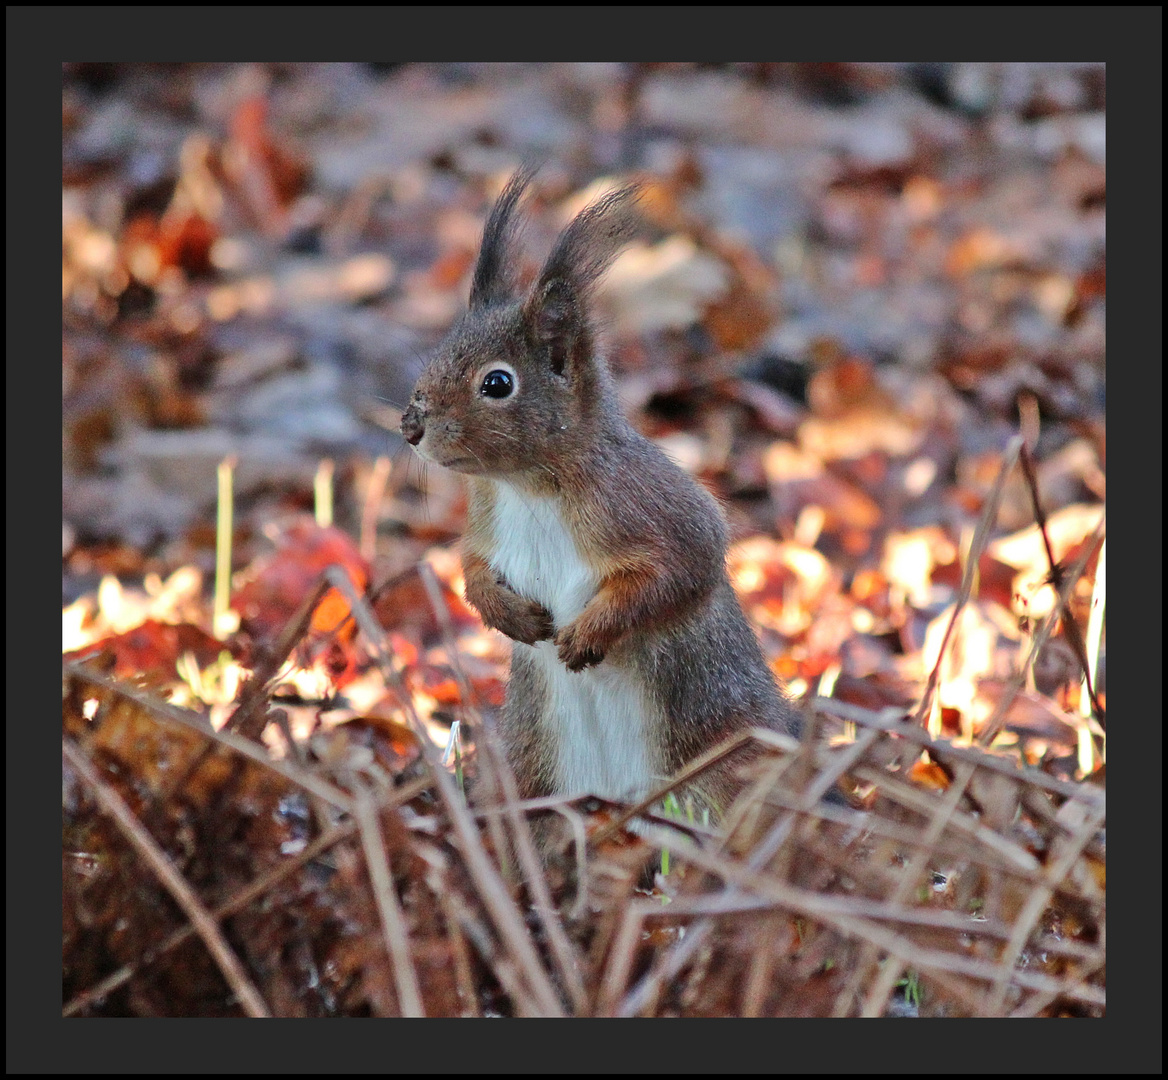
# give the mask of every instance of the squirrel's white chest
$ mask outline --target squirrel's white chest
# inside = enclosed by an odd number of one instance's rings
[[[558,794],[590,793],[616,799],[643,797],[660,774],[653,732],[658,729],[650,700],[636,672],[605,663],[573,673],[560,662],[553,641],[541,641],[530,647],[514,641],[513,650],[525,650],[541,671],[546,703],[541,713],[556,750]],[[598,590],[600,579],[584,560],[553,499],[521,493],[505,483],[497,483],[493,525],[494,551],[489,561],[516,593],[543,604],[552,614],[557,631],[575,619]]]
[[[584,561],[560,514],[555,499],[522,493],[506,483],[497,483],[493,523],[494,551],[489,561],[516,593],[540,603],[551,612],[557,629],[566,625],[578,616],[599,586],[598,576]]]

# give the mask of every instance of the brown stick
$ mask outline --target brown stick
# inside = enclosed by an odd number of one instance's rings
[[[622,812],[613,820],[595,832],[589,840],[589,846],[594,849],[622,829],[625,825],[676,789],[714,766],[753,738],[753,731],[745,731],[735,735],[691,761],[671,778],[633,806]],[[797,749],[798,743],[791,739],[791,750]]]
[[[257,726],[255,715],[261,702],[265,701],[264,688],[277,674],[295,645],[305,634],[315,609],[327,591],[328,585],[323,575],[285,626],[273,648],[262,656],[240,694],[240,703],[225,723],[223,729],[254,739],[259,737],[264,725]]]
[[[956,746],[945,740],[932,738],[926,731],[911,723],[898,723],[895,719],[903,715],[903,710],[888,708],[875,712],[832,699],[815,698],[813,704],[817,710],[870,727],[876,727],[928,749],[930,753],[969,763],[1010,777],[1022,784],[1027,784],[1065,797],[1078,799],[1091,804],[1105,802],[1105,792],[1087,786],[1057,779],[1030,767],[1019,767],[1009,760],[995,756],[975,747]]]
[[[1053,893],[1073,867],[1105,816],[1102,808],[1096,807],[1088,812],[1076,835],[1065,843],[1065,848],[1056,861],[1046,872],[1046,879],[1041,887],[1032,891],[1015,922],[1012,936],[1004,951],[1001,963],[1001,969],[989,998],[989,1011],[995,1015],[1002,1010],[1012,973],[1026,942],[1050,900]]]
[[[483,735],[483,747],[501,787],[501,804],[510,826],[525,879],[531,892],[532,908],[548,936],[552,958],[563,985],[567,991],[575,1014],[582,1015],[586,1006],[580,959],[565,932],[551,894],[526,818],[518,809],[518,790],[514,775],[503,754],[499,751],[494,729],[480,716],[480,730]]]
[[[935,847],[950,820],[957,811],[975,771],[975,766],[962,762],[957,768],[955,777],[943,799],[937,804],[925,833],[888,898],[888,903],[901,904],[912,889],[934,853]],[[877,977],[860,1009],[860,1017],[878,1017],[882,1015],[890,995],[903,970],[903,966],[889,963]],[[865,946],[864,953],[837,1004],[834,1016],[846,1016],[850,1010],[851,1001],[863,984],[878,957],[876,950],[870,946]]]
[[[495,731],[478,705],[474,689],[463,668],[459,655],[453,625],[436,576],[429,563],[421,562],[419,572],[440,629],[447,652],[455,671],[463,701],[475,717],[483,737],[483,747],[501,789],[501,806],[509,822],[524,875],[532,894],[533,908],[548,936],[554,962],[577,1015],[584,1010],[585,993],[580,971],[580,960],[560,922],[526,819],[518,809],[519,797],[515,777],[503,753],[499,750]]]

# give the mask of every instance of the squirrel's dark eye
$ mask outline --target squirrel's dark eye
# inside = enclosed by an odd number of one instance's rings
[[[490,371],[485,377],[481,387],[481,393],[486,396],[497,399],[505,398],[511,395],[514,389],[514,379],[510,372],[499,369]]]

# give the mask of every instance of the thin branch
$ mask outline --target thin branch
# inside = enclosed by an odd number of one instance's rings
[[[507,816],[525,878],[531,891],[534,911],[547,934],[552,956],[563,984],[567,990],[576,1014],[582,1013],[585,1007],[585,992],[580,970],[580,959],[568,938],[560,920],[559,912],[554,903],[526,820],[517,807],[519,801],[516,781],[505,756],[499,751],[493,726],[484,721],[480,728],[484,736],[483,747],[501,787],[502,803]]]
[[[663,784],[632,806],[618,814],[614,820],[598,829],[589,840],[589,845],[594,851],[602,843],[618,833],[629,822],[658,802],[664,799],[674,790],[710,768],[750,741],[750,732],[740,732],[691,761]]]
[[[1013,1018],[1033,1017],[1061,996],[1066,996],[1065,988],[1054,989],[1036,992],[1009,1015]],[[1100,956],[1091,961],[1078,971],[1074,985],[1075,989],[1107,964],[1105,956]]]
[[[449,939],[452,951],[457,989],[463,1004],[464,1015],[481,1016],[478,1001],[478,996],[471,968],[466,934],[451,899],[450,891],[441,875],[435,873],[428,883],[441,909],[447,926]]]
[[[925,948],[917,942],[840,911],[838,901],[847,899],[793,887],[765,876],[683,840],[664,830],[648,827],[643,830],[643,838],[657,848],[669,848],[676,856],[754,894],[770,898],[806,918],[827,924],[862,941],[869,941],[882,950],[920,969],[936,969],[993,982],[1005,977],[1007,984],[1030,989],[1054,991],[1093,1003],[1102,1003],[1104,996],[1091,987],[1080,987],[1077,980],[1067,982],[954,953]],[[642,986],[623,1002],[618,1015],[637,1015],[644,1000]],[[681,946],[687,946],[692,935],[687,934]]]
[[[531,992],[511,954],[499,948],[484,926],[466,906],[457,891],[447,893],[450,905],[467,939],[483,961],[491,970],[521,1016],[539,1017],[546,1014]]]
[[[964,797],[976,767],[969,763],[960,763],[957,768],[954,779],[944,796],[937,804],[925,833],[888,897],[888,903],[901,904],[912,891],[934,853],[937,844]],[[883,1015],[889,997],[903,970],[902,965],[889,964],[878,976],[865,999],[860,1011],[861,1017],[878,1017]],[[846,994],[842,994],[833,1015],[840,1016],[850,1011],[850,1004],[879,956],[871,946],[866,946],[861,959],[849,980]]]
[[[445,645],[448,659],[454,671],[463,708],[478,722],[479,730],[483,729],[482,718],[475,706],[476,697],[462,664],[448,608],[443,598],[440,585],[432,567],[426,560],[418,562],[418,572]],[[501,820],[496,818],[487,818],[487,827],[505,878],[510,879],[512,875],[508,857],[509,848],[506,833]],[[491,788],[496,780],[495,771],[491,767],[495,758],[484,755],[480,770],[480,778],[484,781],[483,788]]]
[[[946,757],[970,763],[1012,778],[1021,784],[1034,786],[1059,795],[1092,804],[1104,802],[1106,797],[1104,792],[1083,785],[1057,779],[1030,767],[1020,767],[1008,759],[996,756],[978,748],[957,746],[943,739],[935,739],[914,723],[897,723],[896,718],[903,715],[903,710],[888,708],[875,712],[832,699],[817,698],[812,702],[817,710],[870,727],[875,727],[928,749],[931,755]]]
[[[1070,839],[1054,864],[1048,868],[1043,885],[1030,893],[1022,910],[1016,919],[1012,936],[1004,951],[1001,973],[996,981],[989,999],[989,1011],[996,1015],[1003,1009],[1009,984],[1010,976],[1025,944],[1055,891],[1080,857],[1084,848],[1094,835],[1105,816],[1104,809],[1097,807],[1089,811],[1074,837]]]
[[[277,675],[298,641],[306,634],[315,609],[329,588],[323,574],[286,624],[272,648],[262,653],[256,666],[240,693],[240,702],[223,726],[226,731],[238,733],[248,738],[257,739],[266,725],[266,718],[259,706],[268,699],[264,692],[267,685]],[[263,723],[257,723],[257,713],[263,719]]]
[[[643,921],[643,905],[633,903],[627,906],[623,914],[620,925],[614,938],[600,983],[594,1014],[599,1017],[622,1015],[618,1010],[619,995],[627,985],[637,950],[641,940]]]

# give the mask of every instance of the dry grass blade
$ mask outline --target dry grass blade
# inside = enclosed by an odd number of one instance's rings
[[[564,1016],[564,1011],[549,977],[542,965],[523,920],[483,847],[472,817],[451,778],[442,765],[400,676],[384,649],[384,636],[365,600],[358,593],[345,573],[335,566],[327,572],[329,579],[349,600],[353,613],[389,685],[394,687],[402,703],[450,820],[458,848],[502,939],[527,983],[541,1015]]]
[[[713,921],[707,918],[690,929],[683,942],[672,950],[664,962],[656,966],[622,1005],[621,1015],[635,1015],[657,997],[663,984],[676,976],[705,943],[713,928]],[[842,754],[836,756],[829,766],[821,772],[801,797],[799,811],[810,809],[863,754],[879,734],[875,730],[866,733]],[[753,871],[761,870],[788,839],[797,821],[797,813],[787,813],[780,817],[761,841],[755,845],[744,867]],[[766,729],[756,728],[747,734],[763,744],[785,749],[791,740]],[[729,884],[723,895],[724,899],[735,900],[741,895],[738,887]],[[692,845],[687,842],[683,850],[692,850]]]
[[[695,954],[704,946],[713,927],[712,920],[705,919],[689,928],[684,940],[665,954],[660,954],[652,969],[624,999],[615,1014],[623,1016],[637,1015],[651,1006],[656,1000],[666,982],[675,978]],[[755,728],[714,749],[692,764],[707,767],[744,742],[752,739],[772,748],[788,751],[797,751],[800,745],[789,737],[763,728]],[[616,952],[610,968],[614,969],[613,982],[617,981],[615,971],[631,969],[632,951],[637,942],[630,927],[640,925],[631,909],[627,914],[618,943],[628,954]],[[738,816],[727,831],[727,839],[742,823],[742,819]],[[737,899],[739,892],[731,887],[724,896]],[[754,792],[757,796],[770,781],[763,780]],[[755,851],[754,859],[762,859],[766,852]],[[829,781],[828,787],[839,777],[837,772]]]
[[[425,1015],[416,973],[412,961],[401,908],[396,895],[380,830],[374,801],[370,793],[362,787],[358,792],[355,802],[355,814],[367,866],[382,925],[388,954],[392,962],[396,988],[402,1015],[408,1017],[420,1017]]]
[[[904,901],[934,855],[937,843],[964,798],[974,771],[974,765],[961,762],[948,791],[932,813],[928,826],[889,898],[890,903],[896,904]],[[903,971],[903,966],[888,964],[878,975],[861,1008],[861,1017],[878,1017],[883,1014],[893,990]],[[877,960],[877,953],[870,946],[865,949],[864,954],[837,1005],[836,1016],[845,1015],[852,999]]]
[[[931,709],[947,647],[959,616],[970,598],[977,575],[980,559],[986,548],[997,517],[1007,479],[1017,461],[1024,444],[1023,436],[1019,435],[1012,438],[1005,451],[1001,468],[983,507],[967,555],[959,594],[940,646],[936,660],[914,719],[919,725]]]
[[[473,705],[474,700],[473,689],[463,667],[458,651],[448,609],[443,599],[438,581],[430,564],[423,560],[417,564],[417,570],[441,633],[449,661],[454,671],[463,707],[478,721],[478,729],[482,730],[481,717]],[[502,820],[491,816],[487,821],[487,828],[505,878],[510,882],[513,876],[508,857],[509,848]],[[481,779],[483,788],[501,798],[501,793],[496,789],[497,770],[493,768],[494,758],[484,759]]]
[[[452,901],[450,891],[442,880],[431,880],[431,890],[437,899],[447,926],[454,964],[457,989],[463,1006],[463,1015],[480,1016],[466,935]]]
[[[240,694],[240,703],[224,725],[225,729],[253,739],[258,738],[266,723],[266,718],[259,707],[266,701],[265,688],[277,674],[297,643],[306,633],[315,610],[329,587],[323,575],[285,626],[274,646],[264,652]]]
[[[476,695],[463,667],[459,653],[450,614],[442,594],[435,572],[428,562],[423,561],[418,564],[418,572],[439,628],[445,648],[459,687],[461,699],[466,707],[473,708],[476,700]]]
[[[590,845],[594,849],[621,830],[632,820],[666,797],[677,788],[718,763],[750,740],[751,732],[743,732],[732,737],[692,761],[649,795],[618,815],[614,820],[597,830],[591,838]]]
[[[581,1014],[586,1007],[585,992],[580,970],[580,959],[560,922],[526,818],[518,808],[519,799],[515,778],[503,754],[499,751],[493,726],[483,720],[480,730],[484,733],[483,748],[490,759],[492,769],[501,789],[502,809],[509,823],[525,879],[532,894],[533,910],[545,930],[559,977],[567,991],[575,1014]]]
[[[543,1009],[533,996],[511,956],[499,949],[486,929],[466,906],[457,892],[447,894],[458,924],[485,964],[491,969],[499,983],[510,998],[520,1016],[536,1017],[546,1015]]]
[[[1013,1018],[1027,1018],[1035,1016],[1062,995],[1063,990],[1037,991],[1009,1015]],[[1104,967],[1106,963],[1105,954],[1087,962],[1078,973],[1078,985],[1083,984],[1089,978]]]
[[[834,992],[837,1014],[851,1015],[858,993],[861,1015],[883,1015],[905,969],[925,974],[935,989],[972,1015],[1001,1015],[1012,1007],[1006,994],[1034,999],[1036,1012],[1057,998],[1096,1009],[1106,1001],[1102,990],[1086,981],[1100,967],[1101,953],[1093,946],[1072,940],[1056,977],[1019,964],[1022,949],[1034,942],[1036,924],[1058,895],[1086,912],[1085,934],[1102,917],[1101,896],[1088,871],[1070,875],[1084,849],[1101,851],[1098,829],[1106,810],[1103,792],[1054,779],[973,748],[952,747],[902,719],[902,709],[871,711],[827,700],[813,703],[869,728],[843,751],[807,743],[808,761],[787,757],[766,768],[731,813],[735,823],[726,849],[712,848],[648,821],[640,829],[642,839],[722,884],[722,892],[710,894],[700,876],[692,880],[701,891],[677,897],[667,908],[637,902],[626,911],[602,978],[599,1012],[624,1016],[653,1014],[666,993],[684,1008],[687,993],[704,994],[734,986],[739,1011],[761,1016],[771,1007],[778,954],[758,947],[733,960],[739,913],[774,911],[827,929],[861,948],[838,971],[842,989]],[[1017,792],[1044,839],[1062,860],[1045,874],[1024,833],[996,828],[964,804],[1004,785]],[[979,905],[969,910],[938,910],[915,892],[930,866],[968,867],[966,878]],[[621,991],[642,945],[644,923],[658,919],[688,919],[684,937],[656,950],[649,972],[627,992]],[[816,801],[844,772],[873,786],[888,809],[880,814],[852,812]],[[904,775],[923,747],[937,760],[952,757],[950,778],[943,795],[920,788]],[[847,896],[795,884],[793,869],[803,876],[816,864],[852,881]],[[821,839],[812,817],[846,830]],[[764,730],[756,738],[785,755],[790,749]],[[980,769],[996,779],[997,788],[973,785]],[[1047,804],[1055,794],[1071,799],[1057,815]],[[711,977],[711,957],[720,957],[723,968]],[[732,853],[745,847],[751,853],[744,862]],[[968,942],[983,942],[970,954]]]
[[[993,963],[945,951],[923,947],[917,942],[876,925],[849,910],[850,898],[837,897],[792,887],[688,842],[665,830],[647,827],[643,830],[644,838],[656,847],[669,848],[676,857],[691,863],[750,893],[766,898],[804,917],[826,923],[920,969],[934,969],[996,983],[1003,978],[1010,984],[1023,988],[1057,993],[1080,1000],[1101,1004],[1104,999],[1101,991],[1080,985],[1080,979],[1062,981],[1048,976],[1013,969],[1002,963]],[[649,999],[645,987],[639,986],[622,1004],[618,1015],[636,1015]],[[677,952],[692,956],[691,935],[687,934]]]
[[[931,737],[925,730],[913,723],[897,723],[895,719],[903,715],[903,710],[887,709],[875,712],[832,699],[815,698],[813,703],[817,710],[870,727],[875,727],[927,749],[933,754],[994,771],[1023,783],[1069,798],[1091,803],[1105,802],[1105,795],[1101,790],[1051,777],[1036,769],[1019,767],[1008,760],[990,755],[977,748],[957,746],[944,740]]]
[[[973,922],[966,916],[957,912],[922,909],[859,897],[823,896],[824,908],[837,914],[906,925],[958,930],[971,936],[992,938],[1004,941],[1010,939],[1010,929],[998,921],[980,920]],[[677,898],[666,907],[647,901],[638,906],[642,919],[733,915],[745,912],[777,911],[789,906],[779,900],[744,894],[731,895],[724,893]]]
[[[1040,881],[1039,863],[1032,854],[1010,839],[1002,836],[976,819],[965,815],[953,817],[951,824],[952,830],[966,835],[981,846],[981,857],[990,865],[1004,869],[1032,883]],[[854,770],[856,777],[878,787],[885,797],[909,810],[927,816],[934,812],[937,803],[932,795],[911,784],[889,776],[880,769],[865,765]],[[910,841],[914,846],[922,841],[918,836]]]
[[[627,986],[638,946],[642,937],[643,914],[641,905],[630,904],[625,911],[609,952],[609,958],[601,977],[594,1014],[601,1017],[637,1014],[623,1011],[619,1003],[621,991]]]
[[[253,1017],[270,1017],[270,1012],[239,959],[224,939],[215,920],[116,791],[103,781],[95,768],[82,751],[63,739],[63,755],[69,764],[91,789],[101,809],[111,817],[133,847],[147,863],[160,882],[186,914],[247,1014]]]
[[[764,948],[755,952],[748,969],[742,998],[741,1015],[750,1018],[761,1016],[766,995],[773,976],[775,959],[772,951]],[[770,937],[777,929],[778,923],[777,919],[770,919],[764,924],[763,937]]]
[[[242,689],[239,703],[222,728],[226,732],[237,732],[246,738],[258,739],[267,721],[265,687],[276,675],[297,642],[306,631],[315,608],[328,588],[323,576],[284,629],[274,648],[264,654]],[[210,744],[183,770],[173,778],[156,801],[160,803],[164,802],[185,786],[215,750],[214,742]]]

